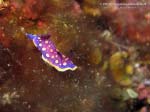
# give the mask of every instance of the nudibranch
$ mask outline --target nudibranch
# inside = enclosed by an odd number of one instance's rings
[[[68,70],[72,70],[72,71],[77,69],[77,66],[74,64],[73,63],[70,59],[61,53],[59,51],[54,44],[49,38],[50,38],[50,35],[46,34],[47,35],[35,35],[26,33],[26,36],[33,41],[34,44],[42,54],[42,59],[47,63],[52,66],[59,71],[63,72]]]

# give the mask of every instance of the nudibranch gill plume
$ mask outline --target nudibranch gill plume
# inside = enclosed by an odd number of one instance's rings
[[[51,40],[49,39],[50,35],[46,34],[47,35],[35,35],[26,33],[26,36],[33,41],[34,44],[42,54],[42,59],[47,63],[52,66],[59,71],[63,72],[68,70],[72,70],[72,71],[77,69],[77,66],[74,64],[73,63],[70,59],[61,53],[59,51]]]

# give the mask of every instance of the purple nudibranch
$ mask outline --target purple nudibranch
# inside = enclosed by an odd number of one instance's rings
[[[51,40],[49,39],[50,35],[35,35],[26,33],[26,36],[33,41],[34,44],[42,54],[42,59],[47,63],[52,66],[59,71],[63,72],[68,70],[72,70],[72,71],[77,69],[77,66],[74,64],[73,63],[70,59],[61,53],[59,51]]]

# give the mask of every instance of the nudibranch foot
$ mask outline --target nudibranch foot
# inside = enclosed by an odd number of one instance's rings
[[[77,69],[77,66],[74,66],[72,69],[71,67],[65,68],[61,68],[53,64],[45,58],[44,57],[42,54],[42,59],[49,65],[50,65],[59,71],[62,72],[69,70],[73,71]]]

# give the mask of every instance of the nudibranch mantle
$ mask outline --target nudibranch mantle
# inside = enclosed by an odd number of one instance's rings
[[[68,70],[72,70],[72,71],[77,69],[77,66],[73,64],[73,62],[67,57],[59,52],[60,51],[56,49],[56,47],[53,42],[49,39],[50,35],[35,35],[26,33],[26,36],[33,41],[34,44],[42,54],[42,59],[47,63],[52,66],[59,71],[63,72]]]

